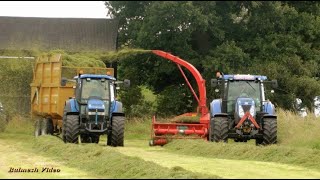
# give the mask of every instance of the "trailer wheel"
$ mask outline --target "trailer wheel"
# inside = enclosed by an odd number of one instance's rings
[[[41,135],[45,135],[49,134],[52,135],[53,133],[53,123],[51,118],[44,118],[42,119],[41,128]]]
[[[79,116],[77,115],[68,115],[66,116],[65,127],[65,138],[67,143],[78,143],[79,127]]]
[[[265,145],[276,144],[277,142],[277,119],[275,118],[264,118],[263,123],[263,139],[261,139],[259,143],[259,141],[257,142],[256,140],[256,144],[261,143],[259,144]]]
[[[124,133],[125,121],[125,117],[123,116],[113,116],[112,119],[112,131],[110,135],[108,136],[108,140],[107,145],[111,144],[110,145],[115,147],[118,146],[123,146],[124,144]]]
[[[34,127],[35,125],[34,136],[37,137],[41,135],[41,119],[37,119],[35,122]]]
[[[224,117],[213,117],[215,118],[211,118],[210,123],[210,129],[211,141],[218,142],[228,142],[228,119]]]

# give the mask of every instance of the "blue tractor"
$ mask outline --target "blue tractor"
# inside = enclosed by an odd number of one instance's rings
[[[118,81],[112,76],[107,75],[85,74],[80,74],[73,79],[76,83],[75,90],[75,97],[67,100],[65,104],[62,122],[62,137],[64,142],[69,143],[98,143],[99,141],[100,135],[107,134],[107,145],[116,147],[117,146],[124,146],[124,137],[125,115],[123,112],[122,103],[116,100],[115,95],[117,87],[117,84],[124,83],[125,88],[126,87],[130,86],[130,80]],[[67,81],[71,81],[63,77],[60,85],[65,86]]]
[[[247,140],[254,139],[256,140],[256,145],[264,145],[275,144],[277,141],[277,117],[275,113],[275,108],[272,102],[266,99],[266,83],[271,83],[273,88],[277,88],[277,80],[267,81],[267,76],[253,75],[223,75],[216,79],[211,79],[211,86],[215,88],[215,91],[220,93],[220,99],[214,99],[210,104],[210,121],[209,140],[215,142],[228,142],[228,139],[234,139],[235,142],[247,142]]]

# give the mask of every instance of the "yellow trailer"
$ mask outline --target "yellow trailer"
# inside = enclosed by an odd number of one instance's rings
[[[114,68],[88,67],[73,67],[63,66],[63,58],[61,54],[56,54],[49,56],[41,56],[37,58],[35,64],[33,72],[33,80],[31,84],[31,115],[36,121],[35,137],[41,134],[60,134],[62,130],[62,120],[65,103],[67,99],[74,97],[75,91],[75,82],[68,81],[65,86],[61,86],[61,81],[62,77],[69,79],[72,79],[80,73],[95,74],[106,74],[114,77]]]

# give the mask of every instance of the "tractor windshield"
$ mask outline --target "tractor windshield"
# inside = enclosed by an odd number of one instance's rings
[[[231,81],[233,82],[229,82],[228,86],[227,99],[228,103],[227,112],[232,112],[234,111],[234,107],[235,101],[238,97],[249,97],[254,99],[257,110],[258,110],[260,106],[260,98],[261,100],[260,91],[260,83],[253,81]]]
[[[87,78],[82,80],[82,99],[89,99],[90,95],[91,96],[101,97],[103,99],[109,99],[110,96],[109,81],[104,79],[95,79]]]

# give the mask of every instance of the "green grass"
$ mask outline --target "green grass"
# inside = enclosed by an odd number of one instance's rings
[[[152,119],[151,117],[149,118],[138,119],[134,118],[127,120],[125,127],[125,139],[139,139],[150,140],[151,134],[151,125]]]
[[[229,144],[221,143],[214,143],[201,140],[175,140],[164,146],[168,150],[184,154],[227,159],[233,159],[267,161],[297,165],[320,170],[320,147],[320,125],[319,120],[312,116],[304,118],[295,115],[291,112],[280,110],[278,112],[278,142],[276,145],[266,146],[255,146],[254,139],[246,143],[234,143],[232,139],[229,139]]]
[[[300,117],[289,111],[285,111],[280,109],[277,111],[278,119],[278,142],[276,145],[266,146],[255,146],[255,140],[251,140],[246,143],[236,143],[231,139],[229,139],[229,144],[208,142],[203,140],[182,140],[174,139],[174,140],[162,147],[170,151],[181,154],[182,154],[227,159],[252,160],[276,162],[297,165],[316,169],[320,169],[320,143],[320,124],[319,122],[320,118],[316,118],[312,115],[305,118]],[[145,135],[150,135],[151,118],[140,121],[130,122],[128,129],[129,129],[127,137],[132,139],[137,138],[145,139],[149,140],[151,136],[147,137]]]
[[[290,112],[279,109],[277,112],[278,118],[278,142],[276,145],[264,146],[256,146],[253,139],[245,143],[235,143],[230,139],[228,144],[208,142],[203,140],[192,140],[188,139],[182,140],[175,139],[162,148],[173,153],[212,158],[239,160],[246,160],[272,162],[296,165],[316,170],[320,170],[320,145],[319,119],[312,116],[302,118]],[[132,178],[167,178],[204,177],[200,174],[188,174],[188,171],[178,168],[168,169],[138,158],[124,156],[113,150],[113,148],[100,144],[99,145],[89,144],[76,145],[63,143],[55,137],[48,136],[44,136],[34,140],[32,135],[32,122],[23,118],[17,118],[9,124],[6,131],[0,135],[0,139],[7,139],[13,143],[18,140],[25,149],[29,149],[29,151],[41,152],[40,154],[65,162],[69,166],[83,169],[89,172],[95,169],[98,171],[98,175],[108,175],[115,178],[131,178],[133,174],[138,174]],[[126,121],[125,140],[145,140],[147,144],[150,138],[151,128],[151,117],[142,119],[129,119]],[[100,164],[101,160],[107,164],[118,167],[113,169]],[[123,172],[123,170],[135,166],[129,173]],[[78,164],[88,164],[84,167]],[[115,173],[108,174],[111,171],[115,171]],[[26,127],[21,125],[26,123]],[[81,157],[80,159],[74,156]]]
[[[33,153],[47,157],[55,161],[61,162],[68,167],[77,168],[87,172],[89,175],[93,175],[101,177],[116,178],[150,178],[154,179],[161,178],[218,178],[218,176],[210,176],[188,171],[180,167],[169,168],[163,167],[152,162],[142,160],[141,158],[126,156],[118,152],[113,148],[102,143],[98,144],[66,144],[56,137],[52,136],[40,136],[39,138],[35,138],[32,134],[33,130],[33,123],[31,119],[20,117],[14,117],[8,125],[4,133],[0,133],[0,139],[13,144],[17,145],[17,149],[20,151],[24,151]],[[133,138],[135,133],[131,133],[139,129],[136,125],[140,123],[136,122],[130,122],[128,126],[133,125],[135,130],[129,129],[125,132],[132,135]]]

